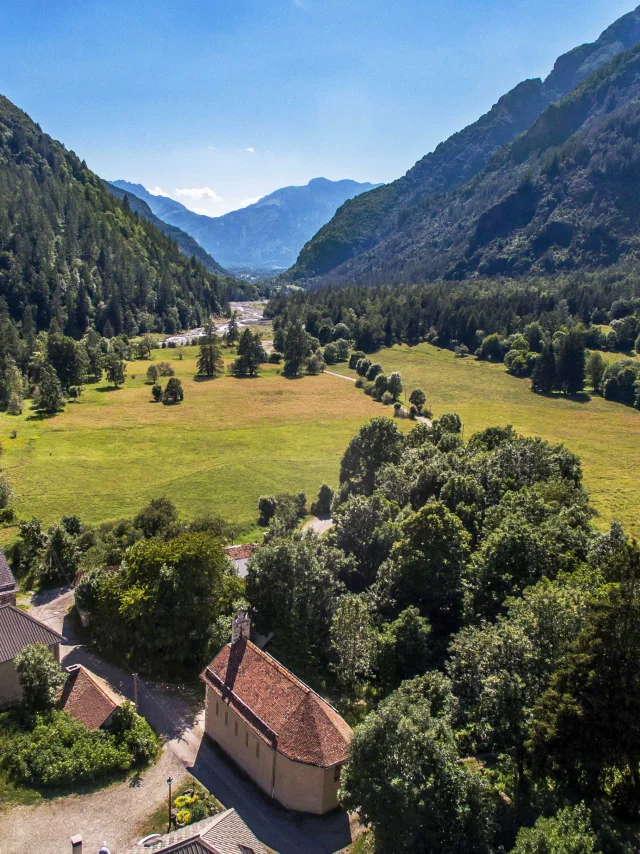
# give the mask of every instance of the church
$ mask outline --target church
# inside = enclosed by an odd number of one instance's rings
[[[206,687],[205,733],[268,795],[288,809],[323,815],[337,807],[341,768],[347,758],[352,730],[335,709],[271,656],[253,644],[249,639],[251,623],[247,615],[241,610],[233,621],[232,642],[223,648],[201,675]]]

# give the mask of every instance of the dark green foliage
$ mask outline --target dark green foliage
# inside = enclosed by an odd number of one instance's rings
[[[585,378],[585,353],[584,336],[580,329],[574,328],[565,335],[559,336],[559,341],[556,347],[556,381],[559,389],[567,394],[573,395],[583,390]]]
[[[297,324],[292,324],[287,333],[284,345],[284,374],[289,377],[294,377],[298,375],[301,369],[304,359],[309,353],[309,342],[307,334],[301,326]]]
[[[222,358],[221,348],[219,339],[215,334],[212,327],[208,326],[205,331],[207,335],[206,339],[201,343],[197,364],[198,375],[207,378],[213,378],[221,375],[224,371],[224,362]]]
[[[168,404],[176,404],[180,402],[184,399],[184,392],[180,378],[175,377],[171,377],[168,381],[163,394],[163,403]]]
[[[182,255],[177,245],[109,192],[104,183],[73,154],[40,130],[24,113],[4,98],[0,99],[0,250],[3,260],[0,276],[0,296],[14,328],[26,322],[33,332],[50,328],[55,320],[58,332],[78,340],[92,326],[107,337],[124,333],[131,335],[152,330],[170,332],[199,325],[212,312],[220,312],[234,283],[225,277],[208,273],[199,263]]]
[[[102,571],[87,582],[91,587],[85,598],[90,603],[97,601],[97,611],[91,607],[92,627],[100,644],[125,656],[133,665],[164,676],[196,670],[204,664],[209,651],[210,633],[217,618],[222,615],[230,615],[232,604],[238,596],[241,585],[237,577],[230,575],[224,553],[216,540],[206,533],[183,533],[167,541],[157,539],[139,541],[128,549],[120,572]]]
[[[160,402],[162,398],[163,391],[160,384],[156,383],[152,387],[151,391],[155,402]]]
[[[318,494],[316,501],[312,503],[311,508],[312,513],[317,516],[329,516],[331,512],[331,508],[334,495],[333,489],[324,483],[320,488]]]
[[[21,784],[46,788],[91,783],[107,776],[124,773],[136,765],[146,764],[157,756],[160,748],[160,741],[144,720],[125,707],[118,715],[116,731],[90,730],[65,712],[51,711],[28,718],[25,726],[20,726],[14,717],[7,714],[0,719],[0,726],[4,731],[0,738],[0,762],[12,779]]]
[[[454,702],[448,681],[437,673],[431,674],[406,683],[379,706],[356,731],[351,748],[351,757],[342,772],[341,802],[347,810],[358,810],[362,822],[373,825],[378,851],[458,854],[461,850],[483,854],[490,851],[495,809],[489,785],[473,763],[461,763],[451,723],[451,712]]]
[[[378,637],[375,669],[384,693],[389,693],[398,687],[404,681],[424,673],[429,669],[432,659],[431,650],[430,625],[416,607],[410,607],[400,613],[395,621],[385,625]]]
[[[604,372],[603,383],[604,398],[635,406],[640,410],[640,365],[631,360],[623,360],[609,365]]]
[[[405,441],[394,422],[386,418],[376,418],[364,425],[348,446],[341,463],[340,478],[341,486],[348,481],[352,491],[371,495],[373,490],[375,473],[378,468],[387,463],[396,462],[399,458]]]
[[[553,343],[544,343],[541,354],[537,358],[534,367],[532,377],[532,387],[534,391],[544,394],[550,394],[555,387],[556,379],[556,361]]]
[[[234,362],[230,368],[231,373],[237,377],[256,377],[259,371],[260,364],[266,360],[266,356],[261,341],[259,333],[252,333],[249,328],[245,328],[240,336],[237,348],[238,357]]]
[[[520,830],[512,854],[597,854],[601,850],[592,826],[590,811],[582,803],[574,807],[566,807],[550,818],[540,817],[533,828],[524,828]]]
[[[115,352],[107,355],[104,360],[103,364],[107,380],[117,389],[125,383],[126,364]]]
[[[49,414],[55,414],[64,407],[65,401],[60,382],[54,369],[48,365],[44,365],[40,371],[40,381],[37,389],[36,402],[36,407],[40,410]]]
[[[143,536],[148,539],[159,537],[166,539],[176,532],[178,517],[177,509],[171,500],[163,496],[157,499],[152,499],[148,506],[142,509],[133,520],[133,526],[141,531]]]
[[[43,644],[25,646],[13,661],[17,672],[22,692],[22,706],[28,712],[36,712],[45,711],[52,707],[65,680],[58,664],[47,646]]]

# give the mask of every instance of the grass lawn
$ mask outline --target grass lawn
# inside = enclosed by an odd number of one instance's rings
[[[466,437],[489,426],[512,424],[517,431],[525,435],[537,435],[554,442],[562,442],[582,459],[585,485],[591,493],[593,505],[600,515],[594,522],[600,527],[606,527],[614,517],[619,519],[630,533],[640,538],[640,491],[637,474],[640,469],[640,411],[608,401],[598,396],[579,402],[558,396],[544,397],[531,393],[529,380],[510,377],[502,365],[481,362],[472,358],[456,359],[453,353],[425,344],[415,347],[399,346],[381,351],[371,358],[382,363],[385,373],[401,371],[408,394],[417,387],[424,389],[428,404],[436,417],[446,412],[457,412],[463,420]],[[343,365],[330,369],[350,376],[357,376]],[[377,414],[390,413],[390,409],[377,404]]]
[[[177,350],[153,351],[155,361],[170,360],[183,384],[186,399],[177,407],[151,403],[150,386],[144,384],[148,361],[128,363],[126,386],[116,392],[103,381],[86,389],[80,399],[54,418],[36,419],[27,411],[17,418],[0,413],[0,442],[4,449],[1,466],[16,491],[15,509],[19,519],[35,516],[49,524],[64,514],[77,513],[85,522],[96,523],[131,516],[152,498],[167,494],[187,518],[207,513],[219,514],[234,525],[240,540],[262,536],[256,526],[258,497],[284,491],[305,491],[311,501],[324,481],[336,486],[340,460],[349,440],[365,421],[379,414],[379,406],[343,380],[328,376],[306,377],[291,381],[281,376],[277,365],[265,365],[259,379],[240,379],[227,376],[213,381],[195,382],[197,348],[185,348],[182,361]],[[4,542],[15,536],[15,528],[0,532]]]

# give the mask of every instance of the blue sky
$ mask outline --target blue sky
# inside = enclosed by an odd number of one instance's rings
[[[320,176],[378,182],[394,180],[443,139],[478,118],[504,93],[526,77],[546,76],[557,56],[582,42],[594,40],[606,26],[635,6],[630,0],[279,0],[0,0],[0,91],[31,115],[49,133],[64,142],[104,178],[123,178],[159,188],[192,208],[216,216],[283,186]]]

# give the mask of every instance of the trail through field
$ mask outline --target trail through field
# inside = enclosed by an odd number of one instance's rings
[[[326,374],[354,383],[357,381],[355,379],[341,374],[330,371],[325,369],[324,374]]]

